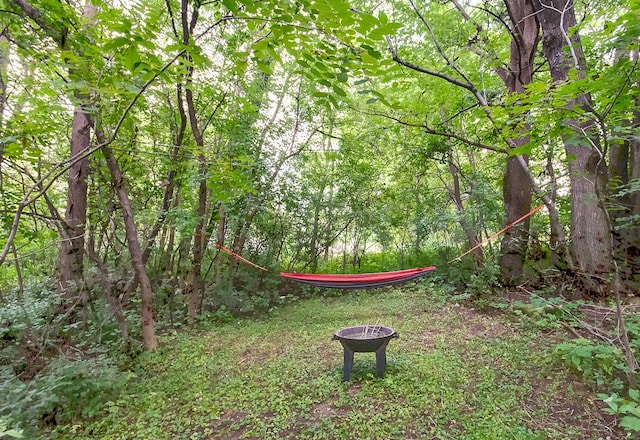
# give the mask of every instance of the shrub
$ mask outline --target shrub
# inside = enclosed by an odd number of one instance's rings
[[[39,429],[50,427],[82,418],[92,418],[99,413],[106,402],[115,397],[125,383],[128,376],[119,372],[109,361],[100,358],[87,360],[73,361],[63,358],[56,358],[47,367],[29,382],[24,382],[4,369],[0,384],[0,415],[12,430],[22,429],[31,436],[38,435]]]

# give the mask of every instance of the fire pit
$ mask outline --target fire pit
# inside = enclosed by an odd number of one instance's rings
[[[332,340],[339,340],[343,347],[344,352],[343,381],[349,381],[355,352],[376,352],[376,369],[378,377],[384,377],[386,369],[386,347],[391,338],[398,338],[398,335],[393,328],[377,325],[369,324],[343,328],[339,330],[333,335]]]

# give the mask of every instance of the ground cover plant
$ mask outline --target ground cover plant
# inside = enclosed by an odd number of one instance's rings
[[[446,299],[433,284],[424,283],[412,288],[359,292],[340,297],[316,297],[285,306],[264,317],[202,327],[197,331],[165,331],[160,335],[161,349],[143,354],[138,364],[138,378],[130,380],[122,396],[107,403],[105,412],[98,418],[58,427],[52,438],[63,439],[340,439],[348,438],[369,439],[577,439],[624,438],[623,433],[614,430],[614,419],[600,410],[592,392],[553,352],[553,347],[563,339],[563,333],[542,333],[531,326],[524,327],[511,315],[492,309],[492,313]],[[342,383],[342,347],[329,339],[334,331],[344,326],[374,322],[392,326],[401,336],[389,344],[387,376],[383,379],[375,377],[375,359],[371,353],[357,354],[351,381]]]

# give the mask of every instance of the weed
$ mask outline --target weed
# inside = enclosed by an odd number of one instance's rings
[[[614,415],[621,416],[620,425],[628,431],[640,432],[640,392],[637,390],[629,389],[629,399],[624,398],[615,393],[609,395],[605,394],[598,394],[598,397],[602,399],[609,406],[604,410],[607,412]]]

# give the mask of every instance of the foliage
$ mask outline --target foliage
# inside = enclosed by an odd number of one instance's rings
[[[23,438],[23,430],[9,429],[8,427],[11,423],[9,418],[5,416],[0,416],[0,437],[20,439]]]
[[[556,345],[553,351],[556,356],[581,374],[583,378],[597,390],[608,392],[597,394],[609,407],[606,411],[621,417],[620,426],[630,431],[637,431],[640,424],[637,401],[637,391],[629,387],[627,380],[628,368],[623,350],[612,342],[595,341],[583,338],[576,338]],[[522,325],[551,330],[559,328],[561,324],[580,328],[585,325],[586,320],[579,308],[587,304],[583,301],[568,302],[564,298],[549,296],[550,292],[536,292],[527,303],[519,301],[508,304],[495,304],[501,309],[511,309],[519,318]],[[631,349],[634,357],[639,355],[640,339],[639,324],[640,320],[637,316],[628,316],[625,320]],[[606,325],[611,324],[608,318],[602,321],[599,329],[602,335],[606,334]],[[625,391],[630,399],[625,399],[618,394]]]
[[[638,390],[631,389],[627,390],[630,398],[626,399],[616,393],[612,393],[611,395],[602,394],[598,394],[598,397],[604,401],[610,407],[605,409],[606,412],[621,417],[620,425],[628,431],[633,432],[640,432],[640,394]]]
[[[62,358],[53,361],[41,372],[29,382],[24,382],[5,371],[0,390],[0,413],[10,421],[12,428],[23,430],[33,436],[38,433],[38,428],[49,428],[61,423],[67,423],[80,419],[91,419],[100,413],[105,403],[116,396],[128,377],[118,372],[110,362],[98,358],[72,361]]]
[[[620,349],[604,343],[594,343],[586,339],[576,339],[569,342],[565,342],[558,345],[555,350],[559,357],[569,363],[586,378],[595,381],[596,385],[600,386],[607,385],[618,389],[622,384],[618,376],[626,370],[623,354]]]
[[[387,438],[428,437],[467,439],[490,438],[515,438],[519,440],[577,438],[600,439],[597,411],[572,379],[566,380],[567,371],[555,364],[551,348],[539,334],[522,334],[502,316],[485,316],[471,308],[445,302],[434,284],[413,284],[412,289],[359,292],[338,298],[312,298],[278,308],[268,318],[238,320],[225,325],[216,325],[208,331],[167,331],[161,336],[162,346],[157,352],[144,354],[139,360],[140,380],[128,382],[126,392],[109,404],[103,418],[56,427],[55,436],[60,439],[229,438],[236,436],[282,439]],[[329,336],[340,327],[365,322],[377,322],[392,326],[401,336],[389,344],[387,374],[384,379],[376,379],[374,355],[357,353],[351,383],[341,383],[342,347]],[[587,411],[559,420],[552,408],[557,404],[577,405]]]
[[[440,282],[450,305],[469,298],[491,301],[500,294],[497,240],[485,247],[485,261],[476,268],[469,257],[449,264],[475,241],[504,226],[503,173],[508,156],[527,154],[532,178],[559,210],[560,231],[575,227],[580,203],[594,198],[572,198],[571,178],[582,174],[575,154],[566,154],[564,142],[583,145],[587,139],[572,126],[596,125],[602,143],[599,164],[609,167],[605,201],[621,239],[638,236],[638,185],[630,151],[637,147],[633,123],[638,107],[637,70],[638,1],[575,5],[583,20],[569,33],[580,36],[589,69],[568,74],[566,81],[552,81],[541,50],[535,53],[536,75],[522,93],[508,94],[497,72],[508,66],[512,40],[504,2],[486,2],[481,9],[473,2],[372,2],[353,0],[254,1],[250,0],[97,2],[100,8],[89,21],[82,4],[37,0],[0,0],[0,160],[0,236],[14,240],[0,242],[0,361],[9,376],[34,382],[12,381],[20,398],[38,397],[43,406],[9,411],[11,422],[53,413],[60,421],[80,417],[82,408],[100,407],[90,396],[109,389],[106,383],[90,381],[90,367],[112,374],[110,361],[92,357],[98,353],[125,367],[138,353],[140,296],[136,294],[127,238],[141,242],[153,289],[158,327],[168,332],[190,321],[186,305],[194,298],[201,304],[200,328],[221,328],[223,333],[242,326],[259,331],[238,317],[275,315],[305,297],[328,302],[335,293],[279,282],[277,271],[373,272],[434,264],[440,269],[428,280],[411,286],[416,292]],[[288,415],[302,408],[313,422],[304,426],[304,436],[321,438],[333,429],[347,437],[349,424],[365,430],[363,418],[382,418],[367,399],[354,398],[309,366],[315,381],[311,390],[273,370],[274,392],[295,391],[298,406],[221,399],[230,407],[250,408],[256,436],[277,437]],[[65,236],[65,212],[80,205],[68,200],[65,185],[74,112],[81,109],[92,119],[87,221],[83,227],[85,266],[75,287],[80,296],[62,298],[56,288],[41,280],[55,280],[57,250]],[[405,433],[425,437],[466,435],[474,423],[484,430],[477,436],[536,438],[535,427],[523,424],[501,431],[506,415],[492,411],[484,424],[450,403],[466,404],[452,385],[441,395],[435,384],[426,384],[423,393],[440,397],[440,412],[431,432]],[[618,350],[577,341],[558,348],[555,353],[596,384],[614,384],[623,371]],[[521,323],[535,331],[556,329],[572,313],[569,304],[550,307],[536,301],[516,310]],[[408,351],[404,364],[446,370],[445,385],[459,381],[474,389],[469,370],[460,369],[462,355],[450,360],[442,350],[429,359]],[[305,390],[352,403],[362,410],[345,420],[320,421],[321,401],[305,402]],[[218,241],[271,270],[267,276],[218,256],[212,243]],[[541,213],[533,221],[535,238],[550,259],[557,243]],[[139,237],[125,232],[116,188],[127,188]],[[97,134],[105,134],[123,172],[123,182],[111,180]],[[637,241],[614,250],[633,279]],[[384,382],[418,401],[415,407],[426,412],[427,404],[409,392],[410,375]],[[404,408],[400,396],[387,407],[407,423],[423,415]],[[308,362],[278,359],[277,366],[301,377]],[[633,349],[640,347],[640,321],[629,320]],[[122,416],[126,398],[109,403],[110,414]],[[151,370],[171,354],[145,357]],[[211,426],[195,427],[173,420],[195,436]],[[531,140],[514,150],[507,140],[523,136]],[[571,105],[577,97],[588,95],[589,109]],[[476,412],[488,411],[488,400],[471,403]],[[381,435],[402,436],[399,424]],[[184,335],[173,335],[167,341],[185,345]],[[68,390],[74,401],[63,401],[57,390]],[[220,393],[242,394],[222,384]],[[30,18],[25,15],[25,4],[35,7]],[[572,244],[592,235],[577,233]],[[179,389],[160,397],[170,402]],[[258,372],[249,371],[255,389]],[[312,329],[305,337],[321,340]],[[266,396],[250,389],[259,402]],[[222,347],[222,355],[239,355]],[[377,400],[382,389],[366,397]],[[50,363],[59,351],[64,359]]]
[[[56,311],[63,303],[47,284],[28,284],[22,299],[6,300],[0,312],[0,415],[8,435],[23,431],[25,436],[32,438],[39,434],[41,428],[49,428],[59,423],[66,423],[81,418],[91,419],[100,412],[105,402],[115,397],[129,376],[120,372],[108,354],[118,355],[114,347],[122,347],[122,342],[117,338],[109,337],[105,328],[96,328],[97,318],[89,320],[86,334],[79,323],[66,321],[69,315],[61,315]],[[85,338],[93,341],[92,345],[84,345]],[[80,348],[74,347],[74,343],[79,344]]]

